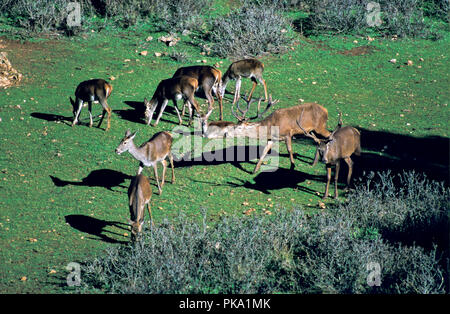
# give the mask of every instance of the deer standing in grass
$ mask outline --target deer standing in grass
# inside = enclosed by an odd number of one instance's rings
[[[168,157],[172,168],[172,183],[174,183],[175,179],[173,160],[171,149],[173,139],[170,133],[164,131],[157,133],[148,141],[144,143],[139,147],[134,144],[133,140],[137,132],[131,133],[130,130],[127,130],[124,137],[116,149],[116,153],[120,155],[124,152],[128,151],[132,156],[140,162],[137,175],[141,174],[144,167],[153,167],[155,177],[157,182],[159,193],[161,195],[163,186],[165,181],[165,177],[167,166],[166,158]],[[159,161],[163,166],[162,182],[160,186],[158,175],[157,166]]]
[[[236,80],[235,94],[234,96],[233,105],[238,101],[240,97],[241,81],[242,77],[252,79],[253,85],[248,97],[249,102],[256,87],[258,81],[264,86],[265,100],[266,102],[268,100],[268,96],[267,87],[266,83],[262,76],[264,69],[264,64],[258,60],[254,59],[244,59],[232,63],[227,70],[223,76],[222,80],[221,93],[222,99],[227,85],[230,80]]]
[[[92,111],[92,103],[97,101],[103,106],[103,111],[101,119],[98,125],[100,127],[106,112],[108,114],[106,131],[110,130],[110,124],[111,110],[107,103],[107,99],[110,95],[112,91],[113,87],[103,79],[94,79],[81,82],[77,87],[75,93],[75,102],[70,96],[70,101],[73,107],[74,120],[73,121],[72,126],[76,125],[78,121],[81,111],[84,102],[88,102],[88,108],[90,119],[90,128],[93,124]]]
[[[315,135],[303,128],[303,122],[299,120],[298,125],[304,132],[306,136],[311,137],[318,145],[312,166],[316,165],[320,154],[322,163],[325,163],[327,171],[327,180],[325,192],[323,199],[328,198],[329,187],[331,179],[331,166],[336,165],[335,174],[335,191],[334,198],[338,199],[338,187],[337,189],[339,170],[340,172],[340,161],[343,159],[347,164],[349,168],[347,178],[347,188],[349,187],[351,180],[353,169],[353,160],[350,158],[352,154],[359,156],[361,152],[360,137],[360,132],[356,129],[350,126],[342,127],[342,117],[340,113],[339,121],[337,126],[327,139],[323,140],[318,139]]]
[[[129,208],[130,213],[131,233],[131,237],[132,241],[136,240],[139,234],[141,233],[145,215],[144,208],[147,204],[147,209],[149,213],[151,222],[153,223],[152,215],[151,210],[149,203],[152,195],[152,191],[149,180],[145,175],[139,174],[133,178],[131,182],[128,190]]]
[[[194,78],[186,76],[180,76],[163,80],[159,84],[151,100],[144,99],[144,103],[146,107],[145,115],[148,126],[150,124],[155,110],[159,103],[162,105],[158,116],[154,124],[155,127],[158,123],[167,105],[169,100],[172,100],[175,109],[177,113],[180,126],[182,123],[182,119],[177,104],[177,100],[183,99],[184,101],[189,103],[190,118],[188,125],[191,125],[192,119],[192,105],[198,113],[199,111],[199,107],[194,97],[194,93],[198,88],[198,81]]]
[[[191,66],[179,68],[174,74],[173,77],[186,76],[194,78],[198,81],[198,86],[202,88],[208,101],[209,106],[208,110],[212,110],[214,102],[213,93],[217,98],[219,103],[220,115],[220,120],[223,120],[223,115],[222,96],[220,92],[222,79],[222,72],[214,67],[205,65],[206,66]],[[182,116],[184,113],[184,105],[182,112]]]
[[[327,109],[320,105],[315,103],[307,103],[291,107],[278,109],[262,120],[258,122],[247,122],[245,115],[249,108],[252,101],[247,101],[247,109],[240,109],[238,100],[237,104],[237,108],[241,113],[240,117],[236,112],[232,110],[233,115],[238,119],[239,123],[228,129],[225,136],[230,137],[266,138],[268,141],[253,172],[256,173],[259,169],[265,157],[272,147],[274,141],[285,141],[290,156],[291,168],[295,167],[292,148],[292,136],[300,134],[305,134],[305,130],[300,129],[296,121],[300,118],[302,124],[307,132],[314,131],[324,137],[331,135],[326,126],[328,117],[328,113]],[[269,101],[265,113],[274,102],[269,95]],[[261,113],[255,117],[263,116]],[[302,112],[306,114],[301,116]]]

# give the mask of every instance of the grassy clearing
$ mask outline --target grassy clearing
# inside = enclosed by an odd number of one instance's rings
[[[106,247],[128,241],[130,232],[122,228],[128,217],[126,189],[139,164],[129,154],[118,156],[113,152],[127,128],[140,131],[134,140],[141,144],[158,131],[172,129],[178,119],[169,109],[156,128],[146,126],[139,107],[144,97],[151,97],[159,81],[170,76],[181,65],[167,56],[155,57],[154,52],[169,52],[173,49],[186,51],[191,65],[203,59],[209,64],[220,62],[222,72],[230,64],[230,60],[200,55],[201,50],[188,42],[196,38],[185,37],[174,47],[167,47],[155,39],[163,34],[145,27],[133,31],[89,33],[74,39],[45,40],[20,43],[1,38],[12,64],[26,77],[21,85],[0,91],[0,247],[0,291],[12,293],[46,293],[71,291],[65,286],[66,264],[101,254]],[[363,156],[355,160],[356,177],[367,171],[390,168],[395,172],[410,169],[426,173],[432,179],[448,181],[449,127],[449,37],[439,41],[378,39],[370,42],[363,38],[347,36],[338,38],[322,37],[311,39],[298,38],[298,43],[285,55],[264,57],[265,75],[269,91],[282,107],[313,101],[323,104],[329,111],[329,128],[336,126],[338,111],[344,112],[344,122],[360,129],[362,133]],[[208,223],[224,215],[240,215],[252,208],[258,213],[301,206],[316,211],[320,199],[316,192],[323,193],[325,174],[324,166],[310,167],[315,148],[310,140],[298,137],[293,147],[298,156],[295,171],[289,170],[289,160],[284,143],[280,143],[280,167],[278,171],[251,175],[255,162],[229,163],[184,162],[175,164],[177,183],[165,185],[162,197],[154,193],[151,203],[155,222],[183,214],[201,218],[201,208],[208,208]],[[99,77],[109,79],[112,75],[114,90],[108,102],[114,110],[110,132],[87,127],[88,117],[86,108],[82,112],[82,125],[71,128],[72,113],[68,97],[73,95],[76,86],[82,80]],[[231,96],[227,94],[225,102],[225,120],[234,120],[229,109]],[[251,83],[244,80],[242,90],[250,90]],[[263,95],[262,87],[258,86],[255,96]],[[101,113],[99,105],[94,105],[94,113]],[[138,55],[143,49],[149,52],[147,56]],[[398,59],[396,64],[387,62],[393,58]],[[412,67],[404,64],[409,60],[413,61]],[[152,41],[144,41],[150,35],[154,37]],[[153,178],[151,171],[145,170],[146,174]],[[218,112],[211,117],[217,120]]]

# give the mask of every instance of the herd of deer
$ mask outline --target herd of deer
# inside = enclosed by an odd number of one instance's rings
[[[272,147],[274,141],[285,141],[290,158],[291,168],[295,167],[291,142],[293,136],[303,134],[313,139],[317,144],[316,154],[312,166],[316,165],[320,156],[327,169],[327,182],[323,198],[327,198],[331,176],[331,166],[335,164],[335,198],[338,198],[337,182],[342,158],[346,162],[349,168],[346,185],[350,184],[353,169],[352,154],[360,155],[360,132],[351,126],[342,127],[342,115],[340,114],[338,125],[332,132],[327,131],[328,110],[317,103],[306,103],[286,108],[277,109],[262,120],[263,115],[276,103],[267,92],[267,85],[262,76],[264,69],[264,64],[255,59],[246,59],[232,63],[223,76],[220,70],[211,66],[192,66],[179,68],[170,79],[161,80],[151,100],[144,99],[146,123],[150,125],[156,108],[160,105],[160,110],[153,126],[158,124],[168,102],[172,101],[181,125],[186,106],[189,112],[189,127],[192,122],[194,109],[200,119],[203,136],[207,138],[240,137],[268,139],[253,173],[257,173],[265,157]],[[141,174],[144,167],[153,167],[158,189],[161,195],[164,183],[168,157],[172,170],[172,184],[175,180],[173,157],[171,151],[172,137],[169,132],[157,132],[150,140],[137,147],[133,141],[136,134],[127,130],[115,153],[120,154],[127,151],[140,162],[136,177],[132,180],[128,192],[133,240],[141,232],[144,216],[144,208],[146,204],[151,218],[149,203],[152,193],[148,179]],[[107,112],[107,131],[110,127],[111,110],[107,103],[113,87],[102,78],[81,82],[75,90],[76,100],[72,101],[74,118],[72,126],[77,124],[83,103],[87,101],[90,118],[90,127],[93,123],[91,110],[93,102],[97,101],[103,106],[103,113],[98,128]],[[238,122],[223,121],[223,107],[222,103],[226,87],[230,80],[237,80],[231,112]],[[255,102],[252,95],[259,81],[264,87],[266,107],[260,114],[262,98],[257,101],[257,113],[254,117],[248,118],[246,116],[251,104]],[[240,90],[242,78],[250,78],[253,83],[249,96],[243,100],[248,104],[245,109],[240,106]],[[201,87],[208,101],[208,110],[206,114],[202,114],[194,95]],[[214,107],[213,93],[216,97],[220,107],[219,121],[208,121]],[[158,178],[157,163],[162,163],[163,169],[161,185]],[[184,100],[181,114],[177,104],[177,100]],[[318,138],[315,134],[320,135],[322,139]],[[259,119],[256,123],[250,121]]]

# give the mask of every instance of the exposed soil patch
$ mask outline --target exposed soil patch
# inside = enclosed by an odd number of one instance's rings
[[[370,54],[375,50],[375,48],[371,46],[361,46],[342,51],[339,51],[338,54],[346,55],[351,56],[359,56],[363,55]]]

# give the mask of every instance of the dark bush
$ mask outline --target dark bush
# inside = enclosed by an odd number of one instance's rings
[[[167,221],[157,226],[147,228],[140,242],[120,247],[109,248],[104,256],[88,262],[83,267],[82,280],[85,284],[84,289],[99,289],[114,293],[272,293],[276,292],[297,293],[447,293],[448,232],[449,188],[411,173],[395,178],[386,173],[376,178],[371,177],[350,194],[348,202],[338,204],[319,213],[307,215],[303,210],[277,210],[270,216],[263,214],[252,217],[225,217],[209,228],[206,224],[207,216],[204,212],[202,224],[181,215],[171,223]],[[390,236],[397,231],[416,238],[429,237],[422,246]],[[373,265],[378,266],[380,286],[373,285],[370,277]],[[426,230],[433,230],[432,235]]]
[[[208,38],[211,42],[213,52],[222,57],[231,56],[235,58],[249,57],[250,56],[254,57],[266,53],[278,53],[286,49],[291,41],[289,34],[291,27],[290,23],[277,5],[256,5],[246,1],[243,6],[224,16],[218,18],[212,22],[210,37]]]

